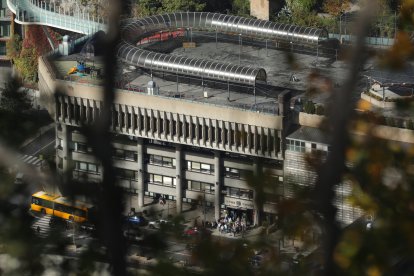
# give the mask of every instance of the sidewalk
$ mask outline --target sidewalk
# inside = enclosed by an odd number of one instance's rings
[[[280,230],[267,234],[264,226],[249,227],[244,234],[239,233],[235,235],[232,233],[220,233],[217,228],[211,229],[211,235],[216,238],[235,239],[245,239],[246,241],[254,243],[264,239],[275,245],[280,251],[283,254],[293,255],[298,253],[298,251],[307,254],[314,250],[313,248],[304,250],[302,241],[297,240],[293,240],[283,237],[282,231]],[[205,215],[203,212],[203,207],[198,206],[194,209],[189,203],[183,203],[182,208],[183,210],[181,214],[184,218],[186,226],[193,227],[196,220],[199,226],[202,226],[202,221],[206,221],[210,222],[215,221],[214,216],[214,207],[206,207],[207,211]],[[144,197],[145,206],[140,211],[146,210],[159,218],[167,219],[169,215],[174,216],[177,214],[176,209],[176,202],[172,200],[166,200],[166,204],[162,205],[157,202],[154,202],[154,198]]]

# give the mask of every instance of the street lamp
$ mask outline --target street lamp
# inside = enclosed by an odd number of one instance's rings
[[[241,62],[241,58],[242,44],[242,35],[243,34],[239,33],[239,65]]]

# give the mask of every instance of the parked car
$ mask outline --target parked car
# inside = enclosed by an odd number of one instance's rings
[[[159,229],[163,226],[161,225],[166,225],[171,224],[171,222],[167,220],[162,219],[158,219],[160,220],[150,221],[148,224],[149,228],[154,229]]]
[[[124,230],[123,234],[127,241],[134,242],[139,242],[143,241],[143,236],[141,230],[134,228],[131,228]]]
[[[197,227],[192,227],[190,228],[189,228],[184,231],[184,235],[187,236],[194,236],[199,234],[199,231]]]
[[[56,228],[65,230],[66,229],[70,228],[69,227],[68,221],[59,217],[53,216],[52,216],[49,221],[49,225],[51,229],[52,228],[56,229]]]
[[[125,219],[126,223],[130,226],[143,226],[147,225],[148,222],[147,221],[143,216],[137,215],[131,215],[133,216],[129,216],[125,217]]]
[[[19,171],[16,175],[14,183],[17,185],[20,185],[24,183],[24,174],[20,172]]]

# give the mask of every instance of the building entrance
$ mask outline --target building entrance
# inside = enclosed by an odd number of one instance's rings
[[[252,209],[247,209],[231,208],[227,207],[227,208],[223,210],[223,213],[224,217],[229,217],[234,221],[240,220],[241,221],[245,221],[247,226],[253,225],[254,219],[254,213]]]

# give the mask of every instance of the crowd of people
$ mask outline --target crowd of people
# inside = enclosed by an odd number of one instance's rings
[[[243,235],[243,234],[247,229],[247,220],[245,216],[246,215],[238,216],[233,213],[228,214],[226,213],[225,212],[225,216],[221,218],[220,219],[217,223],[217,229],[218,229],[220,233],[231,233],[235,236],[240,233]]]

